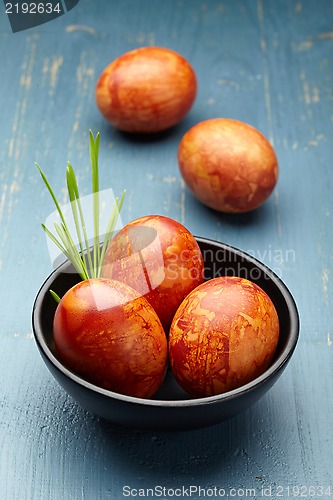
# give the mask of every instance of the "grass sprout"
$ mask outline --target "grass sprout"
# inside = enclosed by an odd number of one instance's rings
[[[55,205],[60,221],[54,223],[54,232],[47,228],[45,224],[41,224],[44,232],[74,266],[82,280],[100,277],[104,258],[108,245],[113,235],[120,211],[122,207],[125,195],[125,190],[121,195],[120,199],[116,198],[107,223],[103,245],[100,242],[100,208],[99,165],[98,161],[100,142],[100,132],[95,137],[90,130],[89,142],[90,150],[93,221],[93,243],[92,248],[90,247],[85,219],[80,197],[77,180],[74,169],[70,162],[67,163],[66,174],[67,189],[78,243],[75,245],[75,237],[71,233],[69,226],[66,221],[65,215],[47,178],[40,166],[36,163],[38,169],[44,183]],[[50,291],[54,299],[59,302],[60,298],[54,291]]]

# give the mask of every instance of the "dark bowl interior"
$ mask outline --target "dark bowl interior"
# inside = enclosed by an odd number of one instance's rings
[[[299,319],[296,305],[289,291],[281,279],[266,266],[254,258],[237,249],[215,241],[197,237],[205,262],[205,278],[210,279],[214,277],[228,275],[240,276],[254,281],[266,291],[271,298],[277,310],[280,322],[280,338],[274,359],[270,366],[263,374],[244,386],[220,395],[203,398],[192,398],[181,389],[169,370],[161,388],[153,399],[144,399],[131,397],[105,390],[86,381],[67,369],[58,359],[53,342],[52,325],[56,304],[48,290],[53,289],[61,296],[72,286],[78,282],[79,278],[68,262],[61,264],[46,280],[39,291],[34,304],[32,317],[33,331],[40,352],[47,366],[60,385],[85,409],[115,423],[138,428],[169,430],[175,429],[182,430],[202,427],[215,424],[233,416],[242,411],[254,403],[272,387],[286,366],[296,346],[299,333]]]

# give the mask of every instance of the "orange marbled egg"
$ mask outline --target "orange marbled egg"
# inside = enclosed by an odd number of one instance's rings
[[[178,307],[187,294],[204,281],[204,261],[199,245],[190,231],[177,221],[169,217],[158,215],[147,215],[134,220],[123,227],[109,243],[104,259],[102,273],[103,277],[115,279],[126,283],[143,295],[153,307],[157,313],[167,334],[173,317]]]
[[[169,333],[169,358],[172,371],[179,384],[190,394],[196,397],[203,397],[219,394],[240,387],[263,373],[272,361],[277,346],[279,335],[279,319],[275,308],[269,296],[257,285],[249,280],[237,277],[220,277],[208,281],[200,285],[185,298],[175,315]]]
[[[278,161],[274,150],[269,141],[257,129],[246,123],[236,120],[224,118],[215,118],[198,123],[185,134],[180,143],[178,151],[178,160],[181,174],[190,191],[204,204],[218,211],[234,213],[245,212],[255,209],[265,202],[272,192],[277,182],[278,176]]]
[[[96,278],[80,282],[65,293],[55,311],[53,330],[56,351],[61,361],[72,371],[86,380],[100,387],[122,394],[144,398],[149,398],[158,390],[164,378],[167,362],[167,340],[160,321],[152,307],[140,294],[123,283],[112,280]]]
[[[178,123],[189,111],[195,99],[197,88],[197,83],[195,73],[192,67],[184,57],[170,49],[158,47],[142,47],[123,54],[106,67],[98,79],[96,87],[96,103],[103,116],[116,127],[124,131],[136,133],[152,133],[164,130]]]

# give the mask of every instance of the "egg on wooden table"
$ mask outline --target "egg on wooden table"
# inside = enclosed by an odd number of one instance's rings
[[[251,211],[264,203],[273,191],[278,179],[278,162],[276,154],[271,144],[262,133],[252,126],[241,121],[225,118],[215,118],[203,121],[195,125],[183,136],[178,149],[178,159],[180,172],[186,184],[194,196],[204,204],[213,209],[221,212],[238,213]]]
[[[197,82],[195,73],[191,65],[183,56],[172,50],[161,47],[142,47],[130,51],[120,56],[108,65],[102,72],[97,82],[95,94],[97,106],[104,117],[113,125],[123,131],[135,133],[155,133],[169,128],[178,123],[189,111],[195,99],[197,90]]]

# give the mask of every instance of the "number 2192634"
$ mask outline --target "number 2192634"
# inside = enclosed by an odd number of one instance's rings
[[[34,2],[12,3],[5,3],[6,14],[46,14],[57,13],[59,14],[63,12],[62,8],[59,2],[55,4],[48,2],[40,2],[36,3]]]

